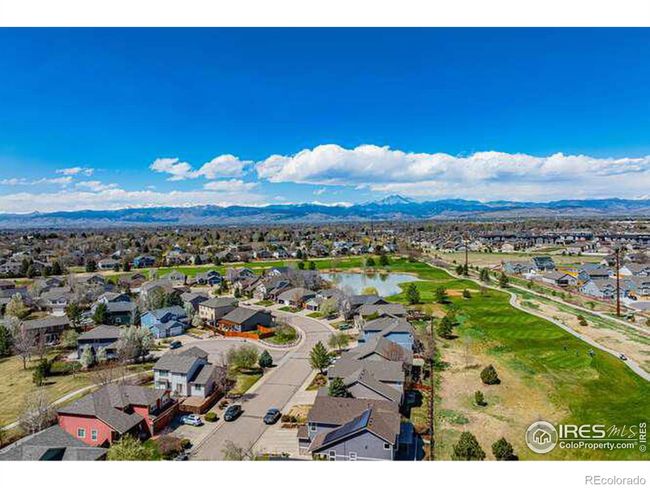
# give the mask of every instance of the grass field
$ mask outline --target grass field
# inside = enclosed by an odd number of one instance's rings
[[[475,291],[479,288],[472,281],[455,279],[442,270],[430,267],[422,263],[412,263],[402,260],[391,265],[392,270],[417,273],[423,281],[415,282],[424,303],[432,301],[435,288],[444,285],[450,292],[450,301],[457,306],[461,324],[456,330],[459,340],[445,342],[442,352],[443,359],[466,340],[479,347],[484,355],[499,369],[505,368],[528,388],[537,390],[564,415],[558,421],[578,424],[593,423],[622,426],[646,422],[650,416],[650,384],[632,372],[619,359],[597,350],[592,358],[589,353],[591,347],[553,324],[511,307],[507,293],[489,290],[484,294],[474,292],[469,300],[459,297],[457,291],[467,288]],[[522,458],[556,459],[563,458],[586,459],[644,459],[639,451],[583,451],[555,449],[552,453],[543,456],[524,451]],[[500,398],[502,402],[518,402],[526,406],[527,397],[523,394],[519,397]],[[405,301],[403,293],[390,298],[395,301]],[[471,422],[461,427],[470,431],[474,428]],[[536,420],[534,411],[530,411],[530,422]],[[524,432],[512,433],[523,438]],[[500,386],[492,389],[498,394]],[[455,418],[463,418],[455,412]]]
[[[498,265],[503,261],[521,261],[529,259],[534,256],[550,255],[556,263],[562,266],[570,266],[588,263],[600,262],[603,258],[602,256],[588,256],[564,255],[551,252],[543,252],[524,252],[502,253],[469,252],[469,260],[473,265],[486,266]],[[444,260],[450,262],[455,261],[458,263],[464,263],[465,255],[462,251],[460,252],[442,252],[437,254]]]
[[[0,426],[6,425],[15,421],[21,413],[26,396],[38,389],[32,380],[33,369],[36,365],[36,361],[29,362],[27,371],[23,369],[22,360],[17,356],[0,359]],[[66,375],[48,377],[43,388],[51,402],[55,401],[69,393],[92,384],[92,372],[78,372],[74,376],[70,374]],[[130,366],[126,375],[151,368],[151,364]]]

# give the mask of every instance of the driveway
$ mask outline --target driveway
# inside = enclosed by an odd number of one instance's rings
[[[277,362],[277,366],[252,387],[242,399],[243,414],[233,422],[220,422],[208,425],[211,431],[205,438],[195,444],[191,454],[192,459],[207,460],[216,460],[223,459],[223,448],[228,439],[240,447],[251,449],[269,427],[262,422],[262,418],[268,409],[273,407],[283,410],[310,375],[312,371],[309,361],[309,353],[316,342],[321,341],[326,344],[332,329],[317,320],[289,313],[274,311],[278,316],[284,316],[290,324],[302,331],[303,339],[297,348],[289,351]]]

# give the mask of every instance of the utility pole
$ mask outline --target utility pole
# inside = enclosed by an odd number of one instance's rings
[[[465,273],[463,273],[467,276],[469,276],[468,257],[468,240],[469,239],[465,238],[465,263],[465,270],[464,268]]]
[[[620,264],[620,247],[616,245],[615,250],[615,266],[616,288],[616,314],[619,318],[621,314],[620,303],[620,278],[619,274]]]
[[[428,356],[429,362],[429,406],[429,432],[430,436],[429,451],[429,455],[428,457],[431,462],[434,458],[434,370],[435,348],[434,321],[432,317],[430,321],[430,330],[429,328],[430,335]]]

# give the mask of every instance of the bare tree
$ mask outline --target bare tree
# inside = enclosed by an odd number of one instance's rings
[[[12,346],[15,354],[21,357],[23,364],[23,369],[27,369],[27,361],[30,359],[35,347],[35,336],[28,330],[24,324],[14,324],[12,328]]]
[[[22,414],[19,419],[19,426],[28,434],[32,434],[40,431],[54,424],[56,420],[56,414],[54,408],[50,403],[44,390],[39,388],[37,391],[27,396],[22,410]]]
[[[120,376],[120,368],[114,363],[106,363],[104,367],[101,367],[93,371],[90,378],[94,385],[99,386],[104,386],[117,380]]]

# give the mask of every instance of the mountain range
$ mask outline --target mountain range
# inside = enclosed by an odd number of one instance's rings
[[[617,199],[566,200],[547,202],[521,202],[501,201],[483,202],[471,200],[451,199],[418,202],[399,195],[391,195],[380,200],[352,205],[328,205],[312,203],[259,206],[234,206],[154,207],[111,210],[87,210],[60,212],[20,214],[0,213],[0,228],[6,229],[21,228],[67,228],[139,226],[230,225],[292,223],[356,222],[366,221],[434,219],[474,219],[481,220],[550,217],[576,218],[585,217],[624,217],[645,218],[650,217],[650,199],[627,200]]]

